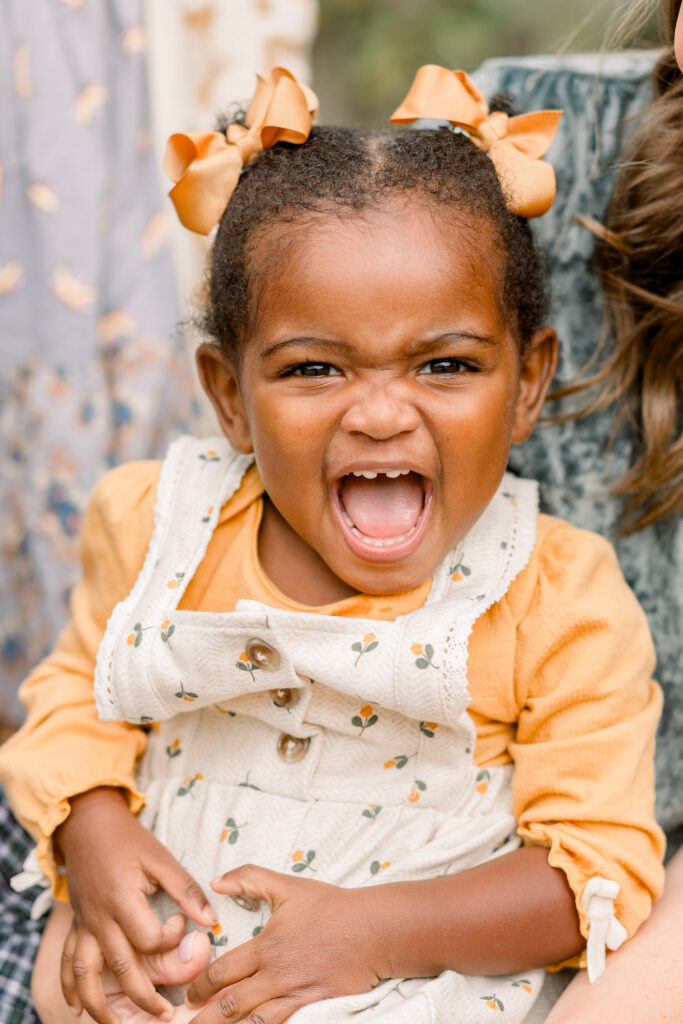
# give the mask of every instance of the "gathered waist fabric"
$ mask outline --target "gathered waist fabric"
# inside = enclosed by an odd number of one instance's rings
[[[519,845],[511,801],[512,766],[480,770],[468,758],[469,768],[450,775],[452,809],[447,808],[448,772],[436,772],[428,744],[437,738],[425,735],[426,723],[406,723],[404,736],[420,734],[425,739],[412,754],[390,740],[363,743],[363,732],[353,738],[324,728],[307,738],[279,732],[267,723],[214,710],[174,718],[153,730],[138,781],[148,797],[140,819],[172,852],[208,894],[219,921],[208,931],[215,956],[256,936],[267,923],[271,911],[265,902],[240,903],[210,890],[210,880],[245,863],[355,889],[395,881],[417,881],[456,873],[511,851]],[[544,983],[542,970],[492,978],[466,976],[450,971],[434,979],[388,979],[368,993],[316,1003],[295,1013],[294,1024],[333,1024],[366,1019],[387,1024],[477,1024],[488,1020],[493,1009],[506,1021],[523,1022]],[[168,897],[160,893],[151,902],[164,920],[178,908]],[[454,737],[445,730],[439,742],[458,748]],[[214,744],[223,748],[223,757],[213,759]],[[379,724],[383,709],[371,709],[378,719],[367,731]],[[338,771],[339,758],[348,765],[346,774]],[[182,990],[167,993],[179,1000]]]

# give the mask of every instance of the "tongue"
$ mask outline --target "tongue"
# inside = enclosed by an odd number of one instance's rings
[[[409,532],[416,523],[422,510],[424,494],[422,480],[416,473],[391,479],[381,475],[374,480],[346,475],[340,482],[340,498],[349,517],[360,532],[368,536],[378,538],[396,537]]]

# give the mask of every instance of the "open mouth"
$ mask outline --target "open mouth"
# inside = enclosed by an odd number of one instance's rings
[[[359,556],[375,561],[387,561],[404,557],[417,547],[426,528],[433,489],[429,481],[419,473],[408,470],[378,470],[352,472],[341,477],[333,485],[333,503],[347,543]]]

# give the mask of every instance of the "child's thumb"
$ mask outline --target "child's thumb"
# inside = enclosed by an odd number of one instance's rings
[[[200,931],[191,931],[186,934],[175,949],[165,952],[146,956],[145,960],[149,977],[153,984],[179,985],[190,983],[208,963],[210,958],[210,942],[207,935]]]

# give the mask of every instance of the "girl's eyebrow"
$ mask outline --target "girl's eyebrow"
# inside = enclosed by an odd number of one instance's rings
[[[275,353],[291,347],[313,344],[317,345],[321,345],[343,351],[349,351],[351,346],[342,341],[311,336],[298,336],[275,343],[267,348],[262,354],[262,358],[266,358]]]
[[[466,331],[451,331],[425,339],[418,339],[408,343],[404,348],[405,353],[412,356],[431,350],[440,344],[459,341],[478,342],[486,346],[494,346],[498,344],[498,340],[495,336]],[[267,358],[275,353],[293,347],[312,344],[325,347],[341,353],[350,353],[354,352],[354,346],[344,341],[313,336],[300,336],[273,343],[262,354],[262,358]]]
[[[487,346],[496,346],[499,342],[495,336],[486,334],[481,334],[464,330],[458,330],[441,333],[431,338],[420,339],[410,343],[406,346],[406,352],[412,355],[426,351],[440,344],[452,342],[456,343],[460,341],[464,341],[468,342],[475,341]]]

